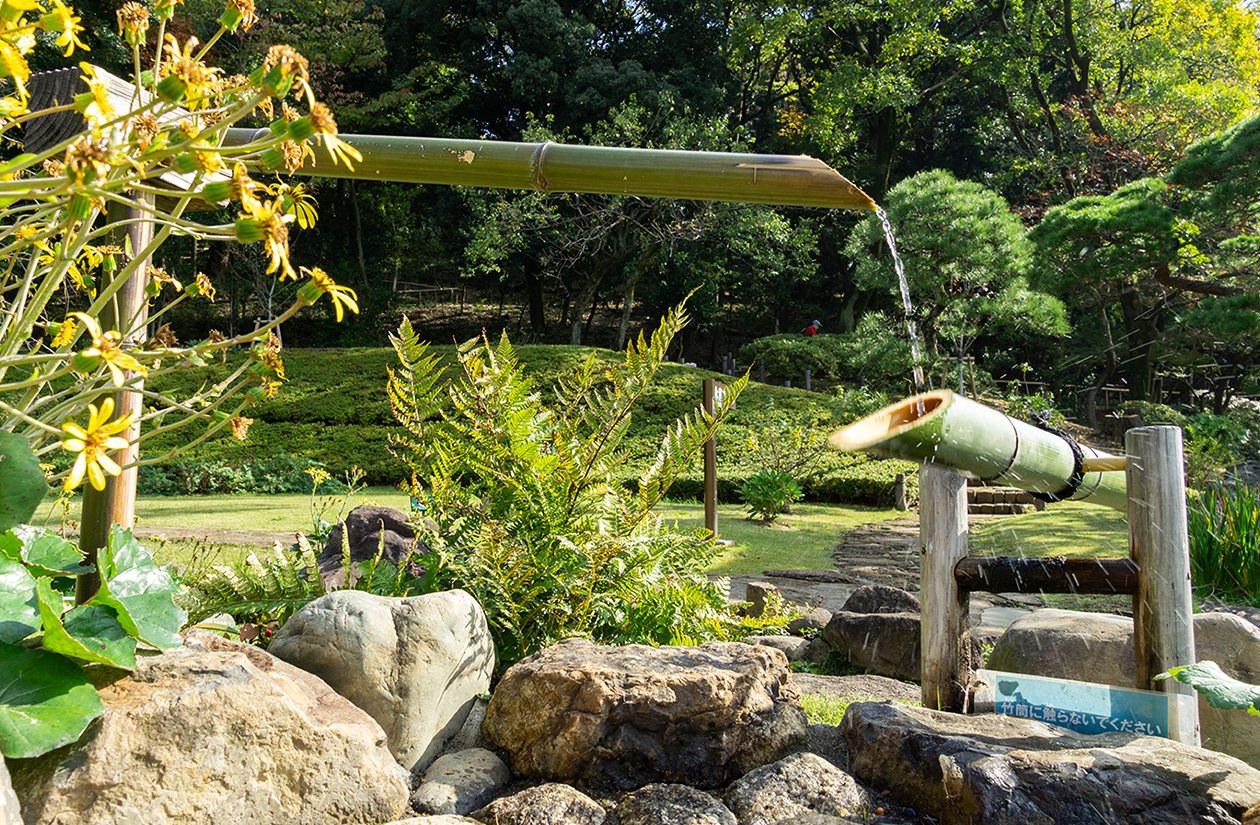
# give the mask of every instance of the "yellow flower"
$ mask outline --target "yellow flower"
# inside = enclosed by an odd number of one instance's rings
[[[196,275],[196,284],[198,293],[213,301],[216,293],[216,291],[209,279],[204,273],[198,272]],[[215,331],[211,330],[211,336],[212,340]]]
[[[314,104],[314,96],[309,84],[308,60],[291,47],[283,44],[271,46],[264,60],[263,69],[266,74],[270,74],[272,70],[278,68],[281,80],[281,87],[267,89],[278,97],[284,97],[290,84],[295,88],[297,93],[305,97],[309,106]]]
[[[259,203],[254,193],[262,187],[252,180],[243,164],[237,163],[234,167],[231,183],[231,199],[240,201],[244,210],[249,214],[258,207]]]
[[[334,165],[338,163],[339,159],[344,162],[349,169],[354,169],[351,159],[362,162],[362,155],[358,150],[342,141],[337,136],[338,128],[334,117],[329,109],[321,103],[314,103],[311,109],[310,120],[317,133],[319,139],[323,142],[333,159]]]
[[[147,270],[150,281],[150,286],[151,294],[156,294],[169,283],[177,292],[182,290],[183,286],[177,279],[172,276],[163,268],[150,265]]]
[[[54,43],[63,48],[65,57],[70,57],[73,53],[76,46],[84,50],[89,50],[88,46],[80,40],[77,35],[82,31],[81,19],[73,14],[73,10],[68,7],[60,0],[52,0],[52,8],[42,18],[42,23],[47,30],[61,32]]]
[[[358,315],[357,295],[352,289],[338,285],[319,267],[310,268],[302,267],[299,269],[310,278],[310,282],[299,291],[299,300],[306,304],[312,304],[323,294],[327,294],[334,305],[336,320],[340,323],[343,319],[343,306]]]
[[[134,419],[134,413],[126,418],[108,423],[114,412],[114,398],[107,397],[99,408],[89,403],[89,419],[86,429],[71,421],[62,425],[63,432],[62,447],[68,451],[80,453],[64,485],[65,490],[73,490],[81,484],[86,474],[92,486],[99,491],[105,489],[106,475],[117,476],[122,470],[105,452],[128,447],[128,441],[117,434],[130,427]]]
[[[281,343],[274,333],[269,333],[265,342],[258,348],[254,350],[259,361],[263,363],[269,371],[281,380],[285,379],[284,365],[280,354],[281,350]]]
[[[252,204],[243,204],[250,213],[237,222],[237,239],[243,243],[249,243],[259,239],[264,242],[269,261],[266,273],[270,274],[280,269],[279,279],[283,281],[287,278],[297,276],[288,259],[288,223],[295,220],[295,215],[284,213],[281,204],[281,200],[278,198],[264,203],[256,201]]]
[[[115,118],[116,114],[109,96],[107,85],[97,77],[96,68],[85,62],[81,62],[80,67],[83,72],[84,80],[88,83],[89,90],[88,94],[76,96],[76,107],[91,126],[96,127]]]
[[[154,116],[147,112],[136,116],[131,120],[132,138],[141,149],[147,151],[160,131],[160,124]]]
[[[72,182],[78,185],[91,184],[95,179],[107,177],[111,168],[111,156],[109,143],[104,140],[93,141],[88,135],[84,135],[65,151],[65,169]]]
[[[122,386],[127,378],[122,370],[131,370],[143,375],[147,370],[133,357],[120,349],[121,335],[115,331],[103,332],[96,318],[81,312],[76,312],[71,314],[80,319],[93,338],[92,346],[77,354],[77,360],[92,369],[100,361],[104,361],[110,372],[116,386]]]
[[[200,42],[194,37],[189,37],[181,48],[177,39],[173,35],[167,34],[165,48],[167,59],[164,65],[165,76],[178,77],[186,87],[183,105],[195,110],[204,106],[218,89],[217,78],[221,70],[208,66],[194,55]]]

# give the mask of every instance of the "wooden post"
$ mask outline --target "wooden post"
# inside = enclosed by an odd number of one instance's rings
[[[804,370],[804,386],[805,390],[809,391],[812,389],[811,376],[811,370],[808,368]]]
[[[1169,738],[1196,746],[1200,745],[1197,696],[1191,687],[1172,680],[1153,681],[1153,677],[1171,667],[1194,664],[1196,659],[1181,428],[1173,426],[1131,428],[1125,435],[1130,555],[1138,569],[1138,589],[1134,599],[1134,633],[1137,687],[1169,693]]]
[[[758,381],[761,383],[765,383],[765,366],[764,359],[758,359]]]
[[[704,447],[704,484],[705,526],[713,535],[717,536],[717,490],[716,467],[716,441],[714,437],[706,441]],[[715,407],[716,379],[707,378],[703,380],[703,405],[707,416],[713,416]]]
[[[903,473],[896,473],[894,481],[894,508],[900,511],[904,511],[909,510],[907,496],[907,476]]]
[[[969,594],[958,586],[954,577],[954,566],[968,554],[966,480],[962,475],[942,465],[924,463],[920,469],[921,633],[921,694],[923,707],[960,713],[964,710],[965,688],[971,678],[968,633]]]
[[[94,572],[77,576],[76,584],[76,603],[83,604],[99,590],[100,580],[95,568],[98,551],[107,544],[110,527],[115,523],[129,529],[134,523],[138,468],[125,466],[137,460],[139,452],[134,442],[139,434],[139,424],[118,434],[128,440],[129,446],[113,454],[114,462],[125,468],[118,477],[107,477],[104,490],[98,491],[86,483],[81,519],[80,548],[85,566],[93,567]],[[117,292],[100,319],[103,330],[117,330],[122,336],[121,348],[129,350],[143,343],[147,335],[146,327],[148,304],[145,289],[148,282],[148,260],[137,266],[126,283]],[[136,195],[149,209],[109,202],[107,218],[110,222],[131,221],[115,233],[115,242],[122,246],[128,242],[133,253],[139,253],[152,241],[154,230],[153,222],[145,218],[152,214],[153,194]],[[120,390],[113,393],[116,419],[141,411],[142,398],[139,392]],[[119,260],[120,267],[128,262]]]

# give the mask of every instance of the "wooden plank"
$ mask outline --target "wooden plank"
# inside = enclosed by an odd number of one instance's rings
[[[1155,682],[1153,677],[1171,667],[1195,663],[1195,648],[1188,533],[1181,430],[1175,426],[1140,427],[1126,432],[1128,511],[1130,554],[1139,571],[1138,592],[1134,595],[1136,687],[1169,693],[1170,738],[1196,746],[1200,742],[1196,696],[1193,689],[1172,679]]]
[[[921,619],[921,695],[924,708],[963,712],[971,665],[967,640],[969,599],[967,592],[958,587],[952,574],[957,563],[968,555],[966,481],[962,475],[941,465],[926,463],[920,467]]]
[[[979,590],[990,592],[1107,594],[1134,595],[1138,588],[1138,568],[1131,559],[1075,559],[1063,557],[1035,558],[967,556],[954,567],[954,578],[960,588],[968,592]]]
[[[718,516],[717,511],[716,450],[716,438],[710,438],[704,444],[704,483],[705,527],[716,536]],[[716,379],[706,378],[702,382],[703,407],[707,416],[713,416],[715,407]]]

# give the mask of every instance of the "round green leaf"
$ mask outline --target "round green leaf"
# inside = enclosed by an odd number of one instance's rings
[[[0,642],[15,642],[37,631],[40,625],[40,613],[35,579],[24,566],[4,553],[0,553]]]
[[[48,650],[81,659],[130,670],[135,668],[136,641],[121,624],[113,607],[99,604],[84,605],[65,614],[64,618],[59,614],[62,604],[61,595],[53,591],[49,579],[38,579],[37,590],[44,631],[43,646]]]
[[[18,524],[29,521],[40,502],[48,492],[48,483],[27,440],[22,436],[6,432],[0,432],[0,531],[4,531]]]
[[[76,740],[91,721],[103,713],[103,706],[98,693],[78,666],[64,657],[44,650],[28,649],[0,642],[0,753],[7,758],[34,757]]]
[[[153,646],[166,649],[177,647],[183,643],[177,632],[187,620],[187,613],[174,603],[173,596],[180,589],[167,571],[154,563],[150,553],[136,542],[130,531],[115,527],[111,529],[109,544],[101,553],[102,586],[90,603],[108,605],[117,611],[118,619],[130,634]]]
[[[20,557],[34,575],[49,576],[75,575],[88,572],[92,569],[81,565],[82,555],[79,547],[47,529],[23,524],[12,529],[11,534],[20,541]]]

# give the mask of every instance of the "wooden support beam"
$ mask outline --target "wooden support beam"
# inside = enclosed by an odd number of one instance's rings
[[[968,554],[968,536],[966,478],[943,465],[927,463],[920,466],[921,636],[921,699],[924,707],[959,712],[964,710],[966,688],[971,676],[968,593],[957,585],[952,570]]]
[[[1139,569],[1139,586],[1134,598],[1134,632],[1137,687],[1169,693],[1169,737],[1186,744],[1200,745],[1197,697],[1192,687],[1173,680],[1153,681],[1153,677],[1171,667],[1194,664],[1196,659],[1181,428],[1170,426],[1133,428],[1126,433],[1128,512],[1131,557]]]
[[[1038,558],[1000,557],[992,558],[969,556],[958,562],[954,569],[954,577],[959,587],[969,592],[979,590],[990,592],[1107,594],[1132,595],[1138,591],[1138,568],[1131,559],[1083,559],[1060,557]]]

